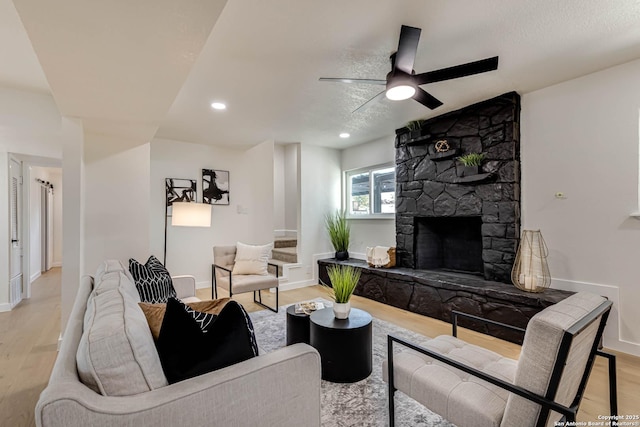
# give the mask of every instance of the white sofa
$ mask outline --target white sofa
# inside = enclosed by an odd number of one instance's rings
[[[209,373],[170,385],[157,370],[159,361],[148,326],[139,320],[144,315],[137,305],[137,292],[128,272],[119,262],[110,261],[103,264],[96,275],[95,284],[92,277],[83,277],[64,336],[61,348],[48,385],[41,395],[36,407],[36,425],[41,426],[178,426],[299,426],[302,419],[305,426],[320,426],[320,357],[316,350],[306,344],[297,344]],[[96,332],[91,339],[82,338],[84,329],[91,331],[99,317],[115,307],[124,307],[122,315],[109,316],[110,333]],[[195,297],[195,280],[187,276],[174,280],[178,297],[184,300]],[[133,354],[115,354],[123,342],[133,350]],[[117,374],[105,379],[94,371],[109,371],[110,365]],[[108,334],[110,339],[116,339],[116,345],[102,341]],[[140,388],[149,390],[132,394],[128,392]],[[92,356],[88,362],[85,355],[92,352]],[[121,390],[124,383],[128,389]]]

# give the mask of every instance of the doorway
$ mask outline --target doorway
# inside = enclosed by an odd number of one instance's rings
[[[9,302],[12,308],[21,301],[24,288],[23,273],[23,246],[22,237],[23,233],[22,226],[22,187],[23,183],[22,174],[22,164],[12,156],[10,159],[10,172],[9,176],[10,182],[10,238],[11,242],[10,257],[10,281]]]
[[[24,252],[29,254],[25,261],[28,265],[27,295],[24,296],[29,298],[30,284],[53,267],[60,267],[62,263],[62,168],[43,166],[31,164],[25,168],[25,183],[28,182],[28,193],[24,193],[28,201],[27,227],[28,231],[28,248]]]

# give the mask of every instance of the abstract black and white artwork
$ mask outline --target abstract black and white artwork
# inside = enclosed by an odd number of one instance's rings
[[[206,203],[216,205],[229,205],[229,171],[206,169],[202,170],[203,203]]]
[[[175,202],[196,202],[197,192],[197,181],[191,179],[165,178],[166,196],[167,215],[171,215],[172,211],[172,204]]]

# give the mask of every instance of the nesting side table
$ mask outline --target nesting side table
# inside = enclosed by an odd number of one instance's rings
[[[352,308],[348,319],[336,319],[331,307],[313,312],[309,318],[310,344],[317,349],[321,357],[322,379],[333,382],[344,383],[356,382],[367,378],[372,372],[372,316],[363,310]]]

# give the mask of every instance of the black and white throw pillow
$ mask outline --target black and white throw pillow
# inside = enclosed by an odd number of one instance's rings
[[[205,319],[204,313],[193,314],[192,310],[186,308],[185,304],[174,298],[170,298],[167,303],[166,310],[156,345],[165,375],[170,384],[200,375],[238,363],[259,355],[253,332],[249,327],[246,314],[242,306],[235,301],[229,301],[217,315],[211,315],[210,321],[205,329],[201,328],[204,323],[196,319]]]
[[[171,276],[164,266],[156,257],[151,255],[144,266],[134,259],[129,259],[129,269],[134,281],[142,302],[153,303],[166,303],[168,299],[176,297],[176,292],[173,286]]]

